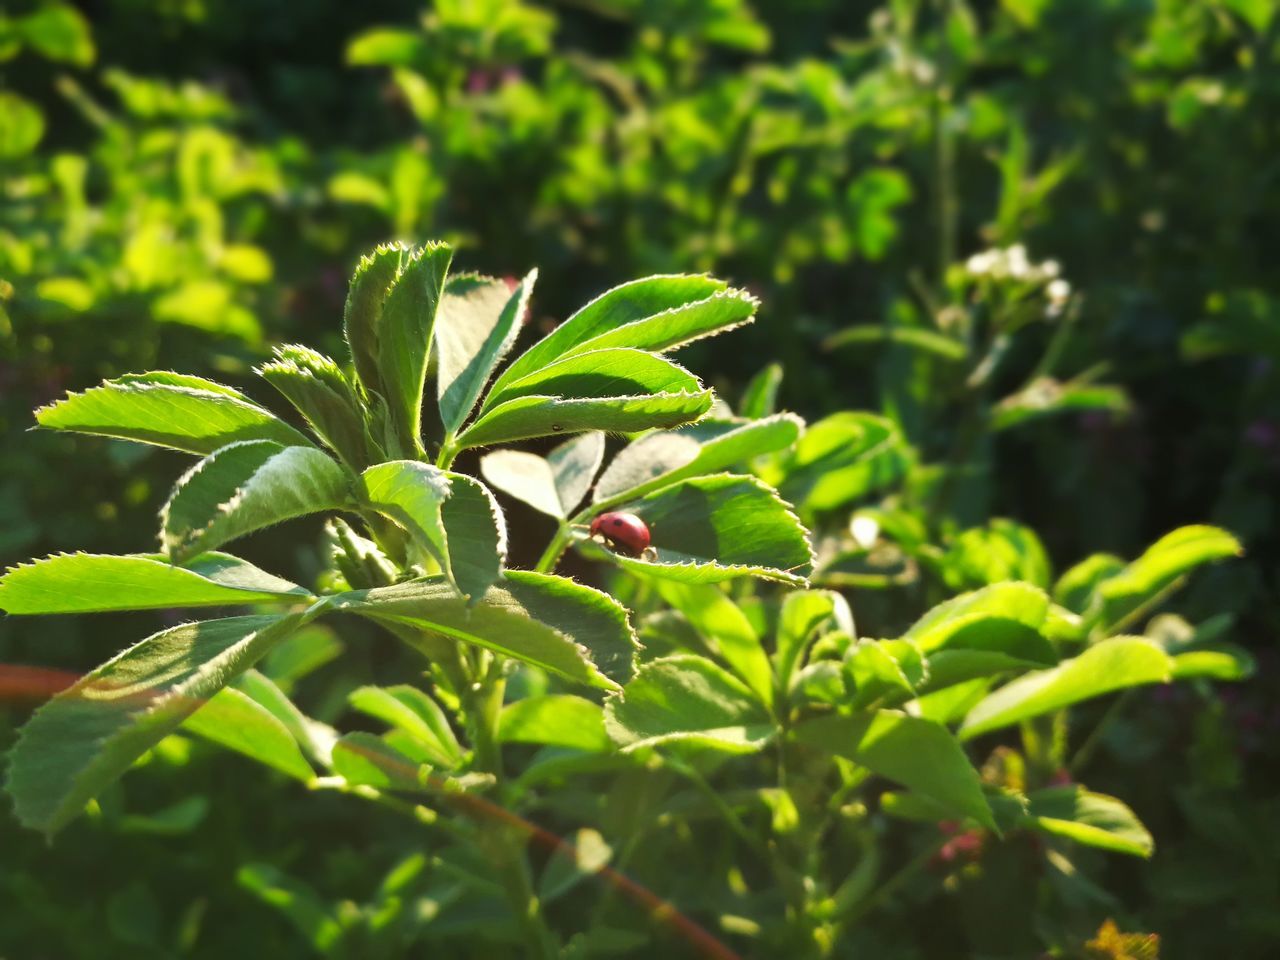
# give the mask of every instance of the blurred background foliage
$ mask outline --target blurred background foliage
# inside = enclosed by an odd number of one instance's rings
[[[1010,575],[1039,580],[1100,549],[1128,557],[1177,524],[1213,521],[1239,534],[1250,555],[1199,580],[1187,609],[1235,614],[1237,637],[1260,656],[1260,679],[1233,699],[1154,695],[1115,732],[1108,775],[1165,844],[1151,865],[1118,867],[1123,913],[1163,935],[1167,957],[1266,956],[1277,940],[1276,691],[1277,484],[1280,465],[1280,292],[1267,252],[1280,240],[1274,133],[1280,120],[1280,4],[1270,0],[563,0],[465,0],[215,4],[206,0],[7,1],[0,23],[0,561],[71,549],[136,551],[178,461],[117,443],[29,433],[32,407],[119,373],[156,367],[212,374],[241,386],[273,341],[304,340],[335,352],[346,278],[359,253],[388,238],[453,240],[463,266],[502,276],[542,270],[531,322],[544,328],[610,285],[645,273],[715,271],[762,298],[761,319],[726,351],[694,346],[687,360],[732,399],[766,363],[782,364],[781,405],[813,421],[840,409],[872,410],[889,418],[922,459],[962,465],[924,501],[953,536],[940,576],[954,590]],[[249,895],[267,881],[235,874],[243,862],[287,862],[331,896],[376,895],[393,858],[396,823],[353,819],[329,798],[276,809],[276,793],[235,781],[232,757],[154,757],[166,770],[52,850],[0,819],[0,950],[16,956],[102,956],[101,929],[130,956],[309,955],[284,919]],[[0,624],[0,660],[84,667],[138,634],[136,621],[120,618],[90,633],[74,623]],[[384,647],[356,637],[343,658],[300,679],[341,711],[342,686],[397,672]],[[948,956],[905,915],[866,931],[866,950],[892,956]],[[1044,542],[992,572],[1026,527]],[[998,927],[999,896],[964,915]],[[0,736],[22,716],[22,705],[0,712]],[[343,842],[310,850],[307,838],[338,834]]]

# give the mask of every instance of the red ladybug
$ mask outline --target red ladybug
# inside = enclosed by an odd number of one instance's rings
[[[621,512],[608,512],[595,518],[590,525],[590,535],[597,540],[601,540],[618,552],[633,557],[642,557],[653,552],[650,546],[650,532],[644,521],[636,514]]]

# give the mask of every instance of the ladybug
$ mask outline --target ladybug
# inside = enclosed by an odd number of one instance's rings
[[[590,525],[590,536],[598,541],[602,541],[616,551],[632,557],[651,559],[655,552],[650,545],[651,538],[649,528],[641,518],[635,514],[622,512],[609,512],[596,517]]]

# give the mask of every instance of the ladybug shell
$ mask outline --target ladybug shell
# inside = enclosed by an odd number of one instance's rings
[[[650,532],[644,521],[635,514],[620,512],[609,512],[595,518],[590,527],[590,535],[603,537],[614,549],[633,557],[640,557],[650,545]]]

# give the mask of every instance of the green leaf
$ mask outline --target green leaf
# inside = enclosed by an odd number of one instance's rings
[[[343,926],[312,888],[288,876],[273,866],[259,863],[249,863],[240,867],[236,876],[237,884],[264,903],[281,911],[319,954],[326,955],[343,939]]]
[[[447,283],[436,326],[436,346],[438,361],[437,383],[440,415],[447,434],[454,435],[466,420],[497,365],[511,349],[519,332],[537,274],[536,270],[529,273],[513,292],[504,281],[474,276],[453,276]]]
[[[429,769],[399,751],[381,738],[365,732],[352,732],[341,737],[334,746],[332,752],[333,770],[351,784],[410,791],[422,790],[421,775]]]
[[[44,116],[37,106],[21,96],[7,91],[0,91],[0,158],[11,158],[20,157],[34,150],[42,138],[45,130]]]
[[[313,600],[306,589],[268,573],[236,557],[219,553],[205,553],[194,557],[182,567],[172,565],[161,555],[126,555],[60,554],[10,569],[0,580],[0,609],[12,614],[49,614],[212,606],[277,602],[294,603]]]
[[[572,695],[545,695],[522,699],[506,705],[500,714],[498,738],[500,742],[532,743],[593,752],[606,752],[611,744],[605,731],[602,707],[595,703]]]
[[[1051,574],[1048,556],[1038,536],[1028,527],[1003,518],[993,518],[985,526],[965,530],[954,539],[940,561],[944,580],[951,589],[958,590],[1005,581],[1023,581],[1047,590]]]
[[[250,533],[289,519],[323,511],[342,509],[352,506],[350,474],[325,454],[311,447],[283,447],[271,441],[247,441],[229,445],[202,460],[181,477],[162,511],[161,546],[177,562]]]
[[[1172,657],[1172,678],[1177,680],[1201,677],[1225,681],[1237,681],[1248,679],[1255,671],[1255,662],[1251,653],[1246,649],[1230,644],[1217,644],[1211,647],[1178,653]]]
[[[803,428],[803,420],[791,414],[782,414],[755,421],[704,421],[673,431],[648,434],[628,446],[616,456],[601,476],[595,491],[595,502],[615,502],[640,496],[683,479],[718,472],[741,464],[758,455],[783,449],[795,442]]]
[[[726,332],[751,322],[759,302],[744,290],[724,289],[704,299],[691,302],[615,327],[579,343],[565,353],[571,355],[613,347],[629,347],[655,352],[663,352],[681,347],[696,340]]]
[[[1097,585],[1125,568],[1124,560],[1110,554],[1094,554],[1067,570],[1054,585],[1053,596],[1055,601],[1076,614],[1084,614],[1092,605]]]
[[[1001,431],[1047,415],[1103,410],[1122,416],[1130,412],[1131,404],[1128,396],[1122,388],[1107,385],[1063,383],[1049,377],[1041,377],[1019,392],[1006,397],[992,407],[990,426],[993,431]]]
[[[294,737],[274,714],[245,693],[233,688],[223,688],[183,722],[182,728],[303,782],[310,782],[316,775],[304,758]]]
[[[405,245],[397,243],[378,246],[372,254],[362,257],[353,275],[344,311],[344,334],[350,349],[358,378],[367,390],[379,393],[383,390],[378,366],[379,348],[379,333],[384,303],[400,271],[401,263],[408,257],[409,249]]]
[[[422,32],[390,28],[373,28],[363,32],[351,40],[346,49],[346,64],[353,66],[384,66],[411,67],[418,66],[420,61],[428,52]]]
[[[281,723],[294,739],[315,762],[326,768],[330,765],[332,749],[338,738],[337,732],[326,724],[306,716],[270,678],[255,669],[251,669],[244,672],[235,682],[235,687],[268,711]],[[267,662],[287,644],[299,637],[314,642],[316,638],[315,627],[303,627],[275,646],[267,657]]]
[[[416,628],[482,646],[535,665],[572,680],[611,690],[632,674],[636,640],[627,621],[625,609],[605,594],[552,575],[510,571],[499,585],[492,586],[473,608],[457,597],[443,578],[430,578],[395,586],[345,594],[335,599],[335,609],[345,609],[381,622]]]
[[[993,692],[969,712],[960,730],[961,738],[968,739],[1088,699],[1121,689],[1145,684],[1170,681],[1172,673],[1172,662],[1165,652],[1149,640],[1136,637],[1117,637],[1105,640],[1051,669],[1025,675]]]
[[[856,634],[853,616],[845,597],[833,591],[814,590],[810,591],[795,591],[787,594],[780,611],[776,640],[775,663],[779,680],[784,689],[789,689],[792,675],[803,659],[809,646],[825,627],[842,631],[852,638]]]
[[[747,684],[767,706],[773,702],[773,671],[756,630],[744,612],[715,584],[686,584],[673,581],[659,581],[659,592],[667,603],[684,614],[691,624],[709,640],[725,661]]]
[[[374,717],[407,734],[422,748],[428,759],[435,766],[451,768],[460,765],[462,758],[462,751],[444,713],[437,703],[423,690],[407,685],[389,687],[363,686],[348,694],[348,701],[353,708]]]
[[[6,788],[13,799],[15,812],[22,824],[53,834],[75,817],[87,802],[126,771],[136,759],[170,733],[219,690],[263,656],[275,643],[309,620],[310,613],[281,616],[249,616],[187,624],[152,635],[95,670],[39,708],[23,728],[10,754]]]
[[[821,511],[839,508],[895,481],[903,474],[909,461],[909,451],[897,427],[888,419],[864,413],[842,412],[810,425],[783,466],[785,479],[778,483],[782,496],[806,510]]]
[[[663,488],[626,506],[644,520],[650,531],[657,559],[649,561],[607,552],[590,541],[582,541],[583,548],[604,554],[626,569],[637,574],[695,583],[717,582],[743,576],[755,576],[803,585],[813,560],[804,526],[774,491],[753,477],[715,475],[686,480]]]
[[[95,49],[89,25],[81,13],[69,4],[58,3],[47,5],[17,20],[16,25],[19,33],[28,44],[50,60],[67,63],[80,67],[88,67],[94,62]]]
[[[1028,794],[1029,810],[1023,824],[1053,835],[1064,837],[1091,847],[1147,858],[1154,852],[1154,839],[1130,808],[1116,798],[1088,791],[1076,784],[1039,790]]]
[[[829,715],[804,722],[793,730],[797,740],[851,760],[991,829],[997,828],[983,791],[978,773],[970,763],[957,739],[941,724],[892,710],[880,710],[873,714],[854,716]]]
[[[655,276],[623,284],[606,292],[585,306],[513,362],[496,381],[492,393],[499,392],[509,384],[544,367],[569,353],[575,348],[620,327],[649,319],[658,314],[704,300],[726,289],[726,283],[703,276]]]
[[[432,343],[436,316],[443,293],[445,279],[452,256],[452,249],[448,244],[434,242],[414,251],[402,261],[399,274],[383,302],[377,326],[377,361],[382,393],[402,447],[400,456],[421,455],[421,412],[427,363]]]
[[[208,454],[228,444],[253,440],[269,440],[284,445],[310,446],[308,439],[265,409],[225,387],[213,383],[206,387],[188,385],[196,378],[182,378],[187,382],[179,383],[170,375],[148,375],[120,378],[38,409],[34,416],[41,427],[112,437],[173,448],[196,454]]]
[[[450,565],[447,537],[442,517],[442,505],[450,496],[452,488],[448,473],[429,464],[410,460],[393,460],[370,467],[361,474],[359,482],[361,497],[364,503],[388,517],[413,537],[415,543],[437,562],[450,581],[454,582]]]
[[[703,389],[697,378],[679,365],[650,353],[634,349],[615,348],[592,351],[562,358],[507,384],[501,391],[495,390],[486,398],[482,411],[488,411],[499,405],[522,397],[551,396],[566,399],[587,399],[611,397],[629,397],[669,393],[696,393]]]
[[[492,585],[500,579],[507,552],[507,537],[505,519],[492,493],[480,482],[466,475],[451,472],[447,474],[452,494],[441,507],[442,519],[448,536],[450,567],[459,591],[474,602]]]
[[[913,698],[926,673],[919,651],[909,640],[861,640],[848,649],[845,660],[848,675],[853,679],[855,694],[852,704],[855,708],[864,708],[873,703],[896,704]]]
[[[712,391],[704,390],[693,393],[661,393],[639,396],[578,399],[568,399],[552,396],[527,396],[503,403],[483,415],[456,439],[458,449],[492,445],[537,437],[597,430],[614,433],[630,433],[653,428],[668,428],[697,420],[712,408]]]
[[[353,387],[333,360],[303,346],[288,345],[274,349],[276,359],[257,368],[257,372],[282,394],[303,416],[314,432],[352,468],[360,469],[372,459],[366,440],[362,409]]]
[[[590,432],[570,439],[554,448],[546,457],[553,474],[556,491],[565,514],[571,514],[581,503],[589,491],[602,463],[605,450],[605,434],[601,432]]]
[[[913,641],[926,653],[954,643],[963,646],[973,646],[971,639],[985,621],[1003,621],[1021,625],[1032,630],[1038,630],[1044,623],[1049,611],[1049,599],[1043,591],[1029,584],[1010,582],[996,584],[955,597],[934,607],[921,617],[903,636]]]
[[[608,864],[614,852],[600,833],[592,828],[579,828],[569,842],[558,845],[548,862],[539,880],[538,889],[539,899],[545,903],[553,901],[571,890],[584,880],[597,874]]]
[[[765,367],[750,380],[744,390],[740,404],[739,416],[749,419],[757,419],[769,417],[777,411],[777,398],[783,375],[782,364],[772,363]]]
[[[1097,588],[1103,604],[1104,629],[1112,628],[1197,567],[1241,555],[1243,551],[1239,542],[1226,531],[1210,526],[1186,526],[1167,534],[1146,550],[1144,554],[1117,574],[1102,581]]]
[[[937,332],[923,328],[898,325],[881,325],[867,324],[850,327],[836,333],[824,341],[824,347],[831,349],[852,345],[893,343],[911,347],[950,361],[963,361],[968,355],[968,348],[963,342]]]
[[[606,701],[605,726],[611,738],[625,749],[632,750],[665,743],[689,743],[735,753],[758,751],[776,735],[776,727],[762,703],[745,684],[708,659],[690,655],[681,655],[655,660],[643,665],[622,693]]]

